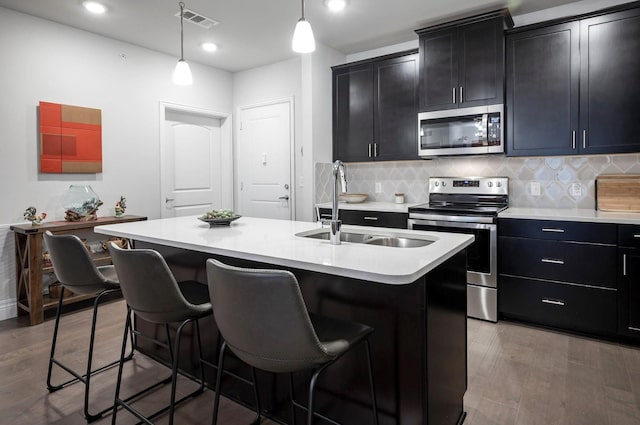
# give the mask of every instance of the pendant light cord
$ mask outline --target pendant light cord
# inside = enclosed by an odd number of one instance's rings
[[[183,54],[184,46],[183,28],[184,10],[185,5],[184,1],[179,3],[180,8],[180,12],[181,34],[181,45],[180,43],[181,51],[181,60],[184,60],[184,52]]]
[[[305,14],[304,12],[305,8],[305,4],[304,0],[301,0],[302,6],[302,20],[305,20]]]

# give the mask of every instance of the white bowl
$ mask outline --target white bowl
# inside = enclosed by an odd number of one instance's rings
[[[342,193],[338,196],[340,200],[348,203],[359,203],[363,202],[368,198],[368,194],[346,193]]]

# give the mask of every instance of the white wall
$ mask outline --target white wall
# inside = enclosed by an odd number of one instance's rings
[[[311,94],[305,113],[308,117],[307,121],[311,123],[309,146],[304,151],[308,152],[303,159],[304,177],[307,187],[315,189],[315,175],[314,171],[316,163],[330,162],[332,158],[332,88],[333,80],[331,66],[343,63],[345,59],[345,54],[317,43],[317,49],[309,58],[307,69],[308,80],[306,86]],[[314,191],[307,190],[308,198],[305,199],[306,213],[304,220],[314,220],[314,204],[315,195]]]
[[[239,114],[239,108],[247,106],[265,103],[275,100],[293,98],[294,102],[294,147],[295,151],[294,168],[300,154],[303,127],[302,114],[301,57],[291,59],[233,74],[233,95],[234,113]],[[294,182],[298,180],[298,170],[296,169],[294,175],[294,180],[290,183],[294,189],[296,216],[298,208],[302,208],[302,197]],[[237,136],[241,120],[236,119],[234,125],[234,146],[237,146]],[[235,160],[236,164],[243,159],[236,156]],[[236,201],[237,203],[238,198],[236,186]]]
[[[314,191],[314,163],[330,161],[332,145],[331,94],[332,81],[331,66],[344,62],[344,54],[316,42],[316,51],[311,54],[307,54],[288,60],[234,74],[234,110],[237,111],[239,107],[267,102],[273,100],[294,97],[294,105],[295,170],[294,178],[296,205],[296,220],[305,221],[313,221]],[[236,130],[240,124],[236,119]]]
[[[70,184],[90,184],[104,202],[97,215],[112,215],[115,202],[123,195],[127,198],[128,213],[156,218],[160,216],[159,155],[159,102],[163,101],[232,114],[232,77],[230,73],[193,63],[194,85],[187,88],[172,85],[171,76],[177,58],[5,9],[0,7],[0,55],[3,59],[0,71],[0,193],[0,233],[8,223],[22,222],[23,210],[32,205],[56,220],[65,217],[61,201]],[[103,134],[103,173],[78,175],[42,174],[38,173],[38,129],[37,108],[39,100],[101,109]],[[0,320],[7,300],[15,300],[14,270],[5,267],[13,251],[5,244],[0,249]]]

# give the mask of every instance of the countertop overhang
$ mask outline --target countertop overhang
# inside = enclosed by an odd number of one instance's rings
[[[95,227],[94,232],[156,244],[259,262],[387,284],[398,285],[412,283],[472,243],[474,239],[472,235],[343,225],[341,231],[368,232],[379,235],[401,236],[432,240],[431,244],[423,247],[407,248],[388,247],[344,242],[339,245],[331,245],[328,241],[296,236],[297,233],[322,228],[319,223],[244,217],[233,222],[228,226],[211,226],[198,220],[196,216],[190,216]]]

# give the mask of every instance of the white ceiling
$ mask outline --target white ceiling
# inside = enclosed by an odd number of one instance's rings
[[[306,0],[305,17],[311,24],[317,41],[344,53],[349,54],[416,39],[414,30],[432,24],[475,13],[508,6],[514,16],[568,3],[575,0],[348,0],[348,7],[340,13],[332,13],[324,5],[324,0]],[[290,47],[293,30],[301,12],[301,0],[184,0],[187,8],[220,22],[217,26],[207,29],[185,22],[185,59],[195,61],[233,72],[288,59],[295,56]],[[102,16],[91,15],[81,6],[82,0],[0,0],[0,6],[46,19],[179,57],[179,19],[174,16],[179,10],[178,0],[102,0],[109,10]],[[220,45],[216,53],[205,53],[198,45],[206,40]]]

